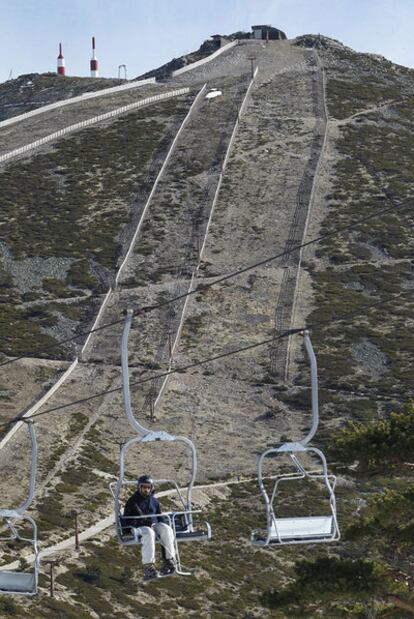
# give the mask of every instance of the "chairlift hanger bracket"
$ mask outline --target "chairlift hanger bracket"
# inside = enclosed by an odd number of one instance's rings
[[[156,441],[171,442],[177,440],[177,437],[174,436],[164,431],[151,431],[146,434],[142,437],[141,442],[152,442]]]
[[[192,492],[197,470],[197,457],[195,447],[189,438],[182,436],[176,436],[164,431],[153,431],[143,426],[135,417],[132,410],[129,377],[128,350],[128,340],[133,318],[133,311],[129,308],[125,313],[126,317],[121,342],[121,356],[123,391],[126,417],[133,431],[133,436],[120,447],[120,469],[118,481],[110,484],[110,489],[114,499],[116,529],[119,542],[125,545],[132,545],[141,543],[140,527],[126,527],[121,514],[121,493],[123,488],[137,483],[125,480],[125,459],[127,451],[134,445],[147,443],[166,442],[182,442],[190,449],[192,468],[191,477],[187,489],[186,500],[182,495],[175,481],[170,481],[183,508],[181,511],[168,513],[170,524],[174,532],[174,540],[178,569],[177,573],[181,575],[191,575],[191,572],[182,571],[179,552],[178,542],[201,540],[209,540],[211,536],[211,526],[205,521],[203,529],[195,528],[192,515],[197,512],[192,509]],[[163,483],[169,480],[158,480]]]
[[[258,482],[266,505],[267,526],[266,530],[255,529],[250,536],[253,544],[261,546],[291,544],[303,544],[329,542],[338,540],[340,536],[336,511],[336,502],[334,492],[336,476],[329,474],[325,457],[321,450],[307,446],[317,432],[319,420],[317,373],[317,366],[316,359],[307,329],[291,329],[285,335],[301,334],[304,339],[304,345],[310,361],[311,373],[312,424],[308,434],[300,441],[286,442],[267,450],[257,457],[257,472]],[[278,497],[278,490],[281,482],[292,481],[318,479],[324,482],[329,502],[329,514],[324,516],[288,517],[281,518],[276,516],[274,505]],[[271,455],[287,455],[295,468],[294,473],[284,473],[276,476],[272,493],[270,499],[264,484],[263,477],[263,465],[265,458]],[[308,471],[298,458],[298,454],[312,454],[318,458],[322,466],[321,472]]]
[[[11,540],[20,540],[26,542],[31,545],[34,553],[34,564],[32,571],[24,571],[0,570],[0,594],[36,595],[37,591],[40,562],[40,556],[37,537],[37,527],[35,521],[29,516],[25,514],[33,499],[35,487],[37,460],[37,445],[34,425],[32,420],[23,420],[26,422],[31,442],[31,466],[28,497],[16,509],[0,509],[0,518],[5,520],[6,525],[9,532],[9,536],[0,538],[0,541],[7,542]],[[19,534],[19,527],[16,526],[17,522],[28,524],[31,531],[31,536],[27,537],[27,531],[23,534]]]

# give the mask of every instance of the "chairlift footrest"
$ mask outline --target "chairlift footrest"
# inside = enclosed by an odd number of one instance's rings
[[[178,542],[195,541],[195,540],[202,541],[207,541],[211,538],[208,533],[203,531],[196,531],[188,532],[176,531],[176,538]]]

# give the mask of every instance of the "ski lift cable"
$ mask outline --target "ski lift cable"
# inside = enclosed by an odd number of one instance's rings
[[[193,289],[170,299],[151,305],[138,307],[134,311],[135,315],[147,314],[158,309],[172,304],[185,298],[231,279],[288,255],[303,248],[308,247],[321,241],[335,236],[347,231],[352,231],[358,224],[370,221],[388,213],[397,211],[399,215],[411,213],[404,212],[413,206],[413,200],[412,198],[402,203],[402,208],[393,206],[382,209],[352,222],[352,223],[321,235],[304,243],[296,245],[278,254],[268,257],[238,270],[222,276],[210,282],[203,282],[199,284]],[[124,318],[110,322],[91,330],[81,332],[74,336],[58,341],[54,344],[38,349],[36,355],[56,349],[66,344],[76,340],[80,337],[95,333],[124,322]],[[8,365],[25,358],[34,356],[26,354],[1,362],[0,367]]]
[[[18,507],[14,510],[18,513],[21,514],[27,510],[32,502],[34,497],[36,479],[37,459],[38,451],[36,438],[34,426],[34,422],[30,419],[25,419],[25,418],[21,420],[27,424],[27,425],[32,448],[31,451],[31,463],[29,483],[29,488],[28,495],[25,501]]]
[[[240,353],[267,345],[295,333],[302,332],[309,329],[331,325],[335,322],[339,322],[364,313],[370,309],[386,304],[400,298],[406,297],[414,294],[414,289],[409,290],[392,296],[386,299],[362,306],[359,310],[352,311],[339,316],[334,316],[328,320],[314,323],[306,327],[291,329],[281,334],[276,338],[272,337],[237,349],[232,350],[182,366],[178,366],[166,372],[162,373],[132,382],[130,386],[139,386],[154,380],[178,373],[183,373],[191,369]],[[77,400],[42,411],[31,416],[31,419],[87,402],[104,396],[122,391],[123,386],[120,386]],[[6,427],[25,419],[23,415],[14,418],[3,426]]]
[[[245,351],[260,347],[275,341],[273,337],[257,343],[235,350],[224,353],[183,366],[177,367],[171,370],[130,383],[131,386],[138,386],[157,379],[166,377],[179,372],[181,373],[186,371],[203,365],[210,362],[217,360]],[[50,413],[86,402],[108,394],[119,392],[123,390],[123,386],[120,386],[72,402],[48,409],[39,413],[32,415],[31,419]],[[23,419],[23,417],[19,416],[11,420],[7,425],[11,425]],[[284,334],[283,334],[276,339],[280,339]]]
[[[119,324],[123,323],[124,319],[119,319],[95,328],[91,330],[78,333],[77,335],[66,338],[64,340],[60,340],[54,344],[42,348],[37,351],[37,355],[46,352],[57,349],[65,344],[72,342],[83,336],[98,332],[113,326]],[[19,356],[0,363],[0,367],[2,367],[18,361],[22,359],[34,356],[30,355],[24,354]]]
[[[296,245],[276,255],[270,256],[238,270],[222,276],[210,282],[202,283],[198,284],[194,289],[176,297],[153,305],[143,306],[134,311],[137,315],[149,312],[164,306],[169,305],[184,298],[205,290],[213,286],[224,282],[259,267],[291,254],[300,249],[307,247],[348,230],[353,230],[355,225],[366,222],[372,219],[396,210],[395,205],[380,210],[373,214],[366,216],[355,221],[351,224],[338,228],[334,231],[323,234],[304,243]],[[412,200],[409,204],[406,204],[404,208],[397,211],[400,213],[413,206]]]

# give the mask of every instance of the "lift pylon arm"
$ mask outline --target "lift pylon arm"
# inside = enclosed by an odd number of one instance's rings
[[[312,421],[311,428],[305,438],[299,442],[303,445],[307,445],[312,439],[316,433],[318,427],[319,421],[318,387],[318,377],[316,356],[315,355],[309,335],[309,331],[305,330],[301,333],[303,334],[305,348],[310,362],[311,380],[311,399]]]
[[[132,412],[130,391],[129,378],[128,346],[129,335],[132,323],[133,315],[133,310],[128,309],[126,314],[121,343],[121,356],[122,378],[124,402],[126,415],[129,422],[134,431],[138,433],[141,437],[151,432],[146,428],[136,420]]]

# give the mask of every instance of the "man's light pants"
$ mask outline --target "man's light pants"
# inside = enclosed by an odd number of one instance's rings
[[[168,559],[175,559],[174,536],[173,531],[171,527],[164,523],[157,523],[150,527],[140,527],[140,530],[142,538],[142,564],[155,563],[155,533],[158,536],[162,545],[165,549],[166,557]]]

